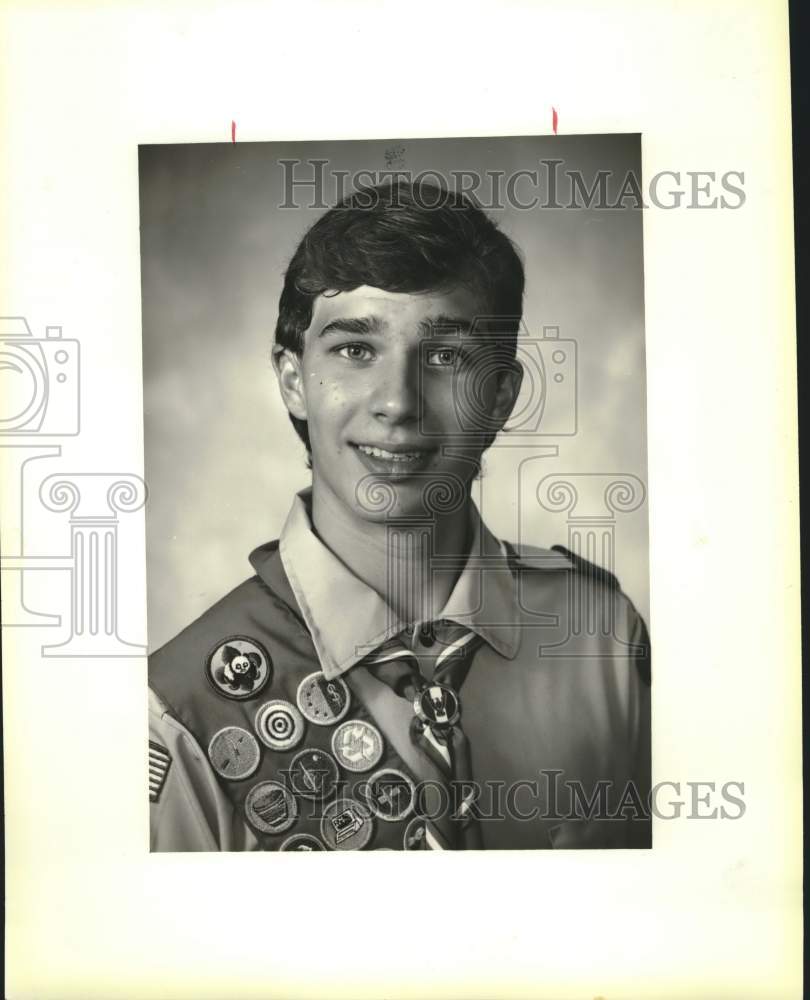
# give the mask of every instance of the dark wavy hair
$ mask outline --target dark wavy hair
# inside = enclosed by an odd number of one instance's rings
[[[476,295],[482,312],[502,319],[498,332],[511,338],[511,357],[515,355],[515,342],[521,317],[525,279],[523,266],[514,244],[481,209],[465,196],[433,184],[401,181],[357,190],[324,214],[305,234],[286,270],[275,334],[275,343],[302,355],[305,332],[311,324],[314,300],[325,292],[350,291],[365,284],[392,292],[418,293],[464,286]],[[293,426],[309,452],[310,446],[307,423],[290,415]]]

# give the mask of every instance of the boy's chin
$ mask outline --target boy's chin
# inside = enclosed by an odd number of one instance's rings
[[[357,513],[361,519],[374,523],[404,520],[430,520],[462,510],[465,506],[468,498],[468,487],[459,477],[450,473],[434,474],[422,477],[386,477],[374,475],[365,476],[358,483],[355,493]]]

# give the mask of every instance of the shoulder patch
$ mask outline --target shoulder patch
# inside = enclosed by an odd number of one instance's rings
[[[575,571],[587,574],[592,580],[604,583],[612,588],[620,589],[619,581],[612,573],[596,564],[591,562],[572,552],[563,546],[558,545],[552,547],[553,551],[557,552],[565,556],[569,560]]]
[[[159,743],[149,739],[149,757],[148,764],[149,786],[149,796],[150,802],[157,802],[164,786],[172,761],[171,755],[166,747]]]
[[[527,568],[547,570],[572,569],[572,562],[563,552],[522,544],[517,544],[504,541],[502,544],[511,568]]]

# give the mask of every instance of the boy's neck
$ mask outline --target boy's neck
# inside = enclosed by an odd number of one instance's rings
[[[410,624],[436,619],[445,605],[464,566],[470,548],[471,498],[459,509],[449,514],[435,514],[428,518],[398,522],[394,520],[376,522],[359,518],[327,492],[313,488],[312,505],[312,525],[319,538],[356,576],[373,589],[388,603],[401,621]],[[441,568],[435,565],[439,557],[447,564]]]

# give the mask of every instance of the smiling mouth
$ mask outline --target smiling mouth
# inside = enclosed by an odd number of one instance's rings
[[[382,448],[362,444],[354,445],[360,452],[373,458],[391,462],[407,464],[419,461],[427,457],[430,451],[426,450],[421,450],[392,452]]]
[[[367,444],[353,444],[359,459],[369,472],[374,474],[397,478],[406,478],[425,471],[431,466],[436,452],[436,448],[391,450]]]

